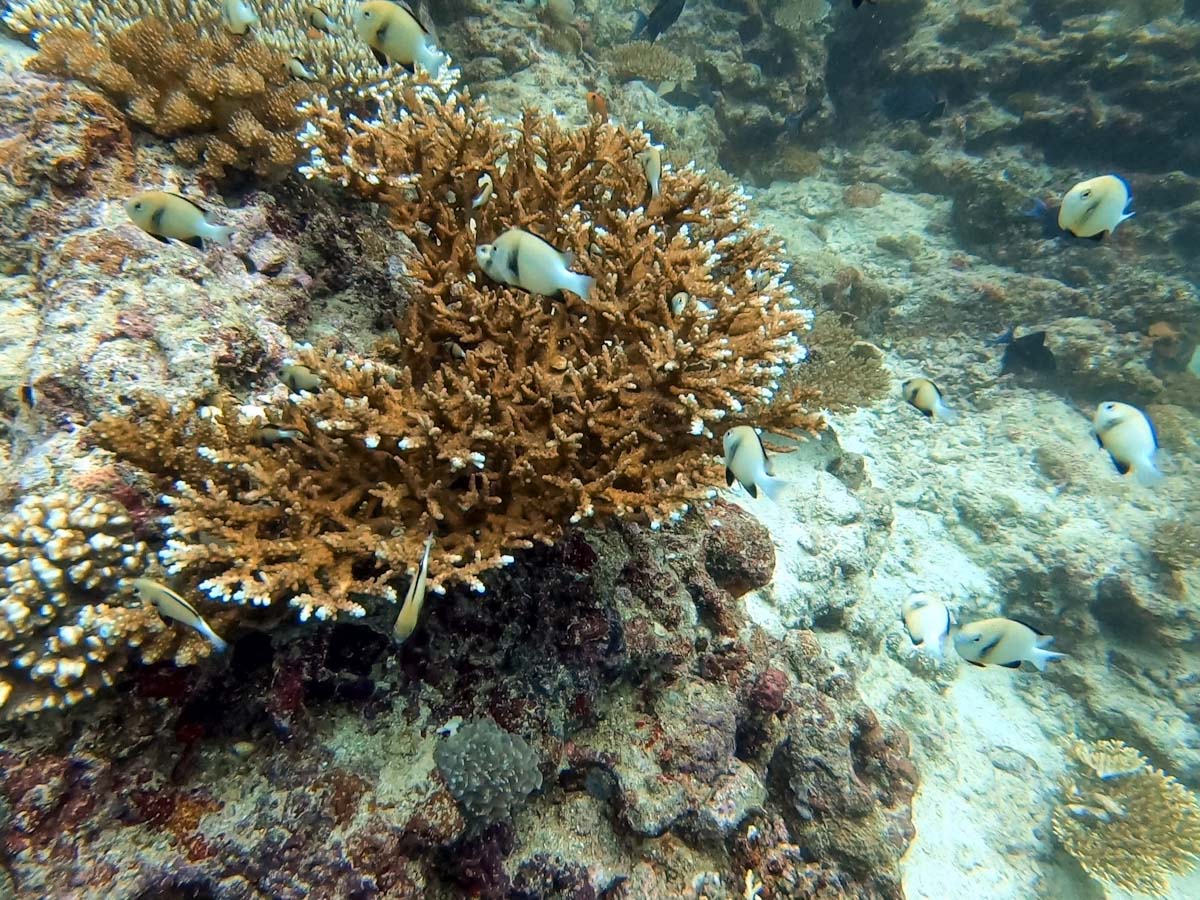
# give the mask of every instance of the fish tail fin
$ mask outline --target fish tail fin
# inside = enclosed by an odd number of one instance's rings
[[[766,496],[770,498],[773,502],[779,503],[785,490],[789,486],[789,482],[763,472],[761,476],[755,479],[756,486],[763,491]]]
[[[228,650],[228,646],[227,642],[214,632],[207,623],[203,623],[203,627],[199,631],[212,645],[216,654],[223,654]]]
[[[417,61],[423,69],[427,71],[432,78],[438,78],[442,66],[446,60],[445,54],[428,40],[418,50]]]
[[[567,290],[578,295],[584,300],[588,300],[594,285],[594,278],[583,274],[568,271],[564,277],[561,289]]]
[[[1029,660],[1038,670],[1044,672],[1048,663],[1054,660],[1066,658],[1067,654],[1047,650],[1042,647],[1042,639],[1039,639],[1038,644],[1030,653]]]
[[[958,422],[960,417],[957,411],[940,400],[937,407],[937,417],[948,424],[954,424]]]
[[[222,245],[227,245],[231,242],[232,238],[235,233],[235,229],[229,226],[221,226],[213,225],[208,229],[208,233],[205,235],[206,239]]]
[[[1162,481],[1164,477],[1163,473],[1156,467],[1150,458],[1137,461],[1131,468],[1131,473],[1134,480],[1138,483],[1144,486],[1151,487]]]

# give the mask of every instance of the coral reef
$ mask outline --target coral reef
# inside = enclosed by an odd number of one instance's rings
[[[656,86],[666,82],[686,84],[696,77],[696,66],[691,60],[674,52],[659,44],[642,41],[635,41],[610,48],[606,51],[604,58],[607,69],[612,78],[618,81],[640,80]]]
[[[541,787],[542,779],[536,755],[522,737],[506,732],[488,718],[467,723],[437,745],[435,757],[440,773],[469,821],[480,826],[510,819],[514,810],[524,804],[530,793]]]
[[[364,359],[350,354],[302,354],[320,389],[259,397],[250,420],[230,397],[214,402],[219,413],[200,418],[149,400],[137,419],[100,425],[100,441],[158,478],[170,497],[172,538],[164,557],[171,570],[223,601],[265,605],[284,598],[308,615],[362,614],[370,598],[394,598],[393,580],[417,559],[426,534],[436,537],[429,567],[431,589],[464,582],[482,591],[481,574],[512,561],[511,551],[556,541],[570,521],[639,515],[658,526],[709,495],[722,477],[712,428],[748,423],[793,436],[820,429],[819,395],[798,379],[783,381],[785,368],[806,355],[800,340],[810,318],[791,296],[776,243],[742,219],[742,199],[689,171],[664,173],[661,196],[642,206],[648,188],[637,157],[646,136],[596,121],[569,132],[551,118],[529,112],[513,136],[465,94],[443,95],[425,82],[404,82],[404,113],[364,122],[317,103],[305,141],[313,148],[312,175],[321,174],[389,207],[397,224],[412,236],[413,252],[403,261],[415,293],[396,322],[398,336]],[[513,223],[550,237],[597,278],[588,304],[547,299],[483,281],[476,262],[475,243]],[[485,174],[494,186],[491,198],[476,211],[471,203]],[[263,425],[292,435],[270,447],[261,446]]]
[[[1076,780],[1064,785],[1064,801],[1053,813],[1053,831],[1063,846],[1093,877],[1129,891],[1164,896],[1168,892],[1170,876],[1190,870],[1200,856],[1200,806],[1193,794],[1171,777],[1153,767],[1136,750],[1118,741],[1101,741],[1093,746],[1078,743],[1071,750],[1081,769]]]
[[[175,138],[174,147],[183,162],[199,165],[200,174],[219,179],[230,169],[253,171],[261,175],[273,174],[295,163],[300,152],[295,136],[304,120],[297,107],[314,92],[309,83],[289,76],[287,55],[259,41],[245,41],[215,26],[202,32],[192,23],[146,18],[115,31],[101,44],[92,30],[55,28],[39,40],[39,53],[29,64],[34,71],[79,80],[103,92],[123,109],[132,121],[156,134]]]
[[[1200,526],[1194,521],[1175,521],[1163,521],[1156,528],[1151,539],[1151,552],[1163,565],[1173,570],[1183,570],[1192,568],[1200,564]]]
[[[0,520],[0,718],[13,717],[41,710],[73,705],[113,682],[133,651],[150,662],[168,655],[176,648],[177,636],[162,624],[154,610],[131,604],[123,580],[141,576],[147,563],[147,546],[133,535],[131,520],[119,503],[63,491],[46,496],[27,496]],[[177,657],[181,664],[196,660],[198,654],[194,645]]]

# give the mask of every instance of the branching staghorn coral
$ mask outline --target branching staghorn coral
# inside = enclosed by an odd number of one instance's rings
[[[1052,814],[1053,831],[1065,849],[1094,877],[1128,891],[1162,896],[1168,892],[1170,876],[1190,871],[1200,854],[1200,808],[1194,795],[1173,778],[1153,767],[1137,750],[1120,741],[1108,740],[1089,745],[1077,742],[1071,752],[1079,764],[1077,779],[1064,784],[1064,801]]]
[[[0,520],[0,719],[74,704],[109,684],[134,652],[147,663],[170,656],[180,663],[192,662],[209,651],[203,639],[164,625],[156,611],[135,601],[123,582],[143,575],[149,558],[147,546],[132,535],[130,519],[117,503],[67,491],[43,496],[28,496]]]
[[[297,106],[318,91],[345,92],[379,74],[367,48],[356,39],[347,14],[338,32],[327,35],[308,28],[305,4],[296,0],[262,5],[260,22],[245,36],[232,35],[219,21],[219,0],[121,0],[103,5],[46,0],[17,0],[4,19],[11,29],[34,36],[39,51],[29,64],[38,73],[79,80],[106,94],[137,124],[158,135],[175,139],[174,145],[184,163],[199,164],[201,173],[218,179],[230,168],[265,175],[295,164],[300,153],[294,136],[304,122]],[[295,56],[316,79],[313,83],[293,77],[288,66]]]
[[[777,243],[743,219],[744,199],[690,171],[663,173],[661,195],[653,200],[638,156],[648,136],[598,122],[575,131],[532,111],[514,128],[494,120],[470,97],[407,78],[373,122],[345,116],[319,101],[304,139],[314,152],[309,176],[329,178],[386,207],[415,247],[405,264],[416,291],[397,322],[397,337],[367,357],[309,352],[301,357],[320,385],[289,397],[280,388],[242,409],[229,397],[208,417],[151,402],[131,420],[108,420],[96,429],[103,445],[160,477],[168,498],[172,540],[162,555],[170,571],[222,601],[264,604],[287,600],[305,617],[361,614],[374,598],[395,599],[395,586],[417,561],[427,534],[435,535],[429,566],[431,590],[461,582],[482,591],[481,575],[535,542],[554,543],[571,521],[638,516],[656,526],[711,496],[723,477],[717,428],[746,423],[793,435],[820,428],[817,394],[799,382],[780,390],[785,369],[805,356],[801,338],[811,317],[791,297]],[[492,283],[477,269],[475,246],[517,224],[576,254],[575,265],[598,280],[591,300],[541,297]],[[264,446],[263,423],[289,435]],[[492,183],[490,197],[476,207],[481,180]]]

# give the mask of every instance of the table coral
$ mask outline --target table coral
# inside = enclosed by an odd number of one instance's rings
[[[1076,780],[1064,785],[1064,801],[1052,814],[1053,831],[1062,845],[1093,877],[1131,892],[1166,896],[1171,875],[1190,871],[1200,854],[1200,808],[1194,795],[1172,777],[1153,767],[1138,751],[1120,741],[1108,740],[1091,745],[1077,743],[1071,752],[1079,764]]]
[[[132,535],[130,519],[117,503],[67,492],[27,497],[0,520],[0,719],[76,703],[108,684],[124,666],[133,648],[147,661],[160,658],[176,648],[176,634],[166,629],[152,609],[127,604],[122,580],[142,575],[147,562],[147,546]]]

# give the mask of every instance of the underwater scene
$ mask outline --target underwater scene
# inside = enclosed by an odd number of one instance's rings
[[[372,900],[835,900],[1200,898],[1200,144],[1200,0],[0,0],[0,900]]]

